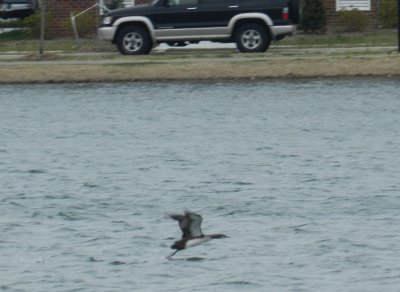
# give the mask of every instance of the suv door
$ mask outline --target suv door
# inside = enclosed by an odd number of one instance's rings
[[[151,17],[156,30],[156,37],[161,40],[177,40],[181,39],[192,40],[204,38],[225,38],[229,37],[227,27],[230,20],[237,12],[239,5],[238,0],[165,0],[164,4],[160,5],[157,9],[158,12]]]
[[[196,23],[199,19],[198,15],[198,0],[165,0],[162,4],[157,7],[155,14],[150,17],[156,30],[159,29],[178,29],[196,27]]]
[[[200,11],[202,16],[203,22],[203,27],[227,27],[230,20],[238,13],[239,5],[238,0],[200,0],[199,7],[199,13]]]

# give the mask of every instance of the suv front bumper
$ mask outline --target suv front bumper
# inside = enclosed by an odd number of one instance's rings
[[[97,30],[97,35],[100,40],[111,41],[115,40],[114,39],[115,34],[116,30],[116,27],[112,27],[113,26],[109,27],[99,27]]]

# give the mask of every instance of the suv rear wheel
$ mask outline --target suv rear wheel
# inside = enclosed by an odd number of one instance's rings
[[[152,46],[151,41],[149,34],[146,29],[139,26],[128,26],[122,29],[119,33],[116,42],[118,49],[121,54],[127,55],[148,54],[151,50]]]
[[[262,25],[255,23],[248,23],[240,26],[237,31],[235,36],[235,40],[238,48],[240,52],[245,52],[249,53],[258,52],[263,52],[267,50],[269,46],[271,41],[269,36],[266,30]]]

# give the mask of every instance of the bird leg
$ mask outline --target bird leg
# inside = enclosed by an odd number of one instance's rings
[[[171,255],[167,256],[168,260],[170,258],[178,252],[179,250],[178,249],[174,251]]]

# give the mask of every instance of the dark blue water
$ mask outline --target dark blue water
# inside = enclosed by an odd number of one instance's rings
[[[400,278],[400,132],[400,81],[373,79],[242,83],[158,83],[73,85],[1,86],[0,99],[0,290],[9,291],[361,291],[398,291]],[[177,223],[169,219],[167,214],[190,209],[203,215],[203,232],[228,234],[231,238],[218,240],[178,253],[172,261],[165,258],[172,252],[168,247],[181,236]]]

